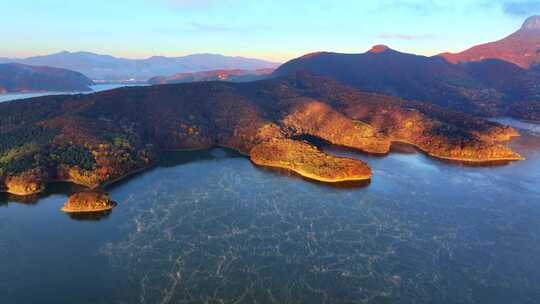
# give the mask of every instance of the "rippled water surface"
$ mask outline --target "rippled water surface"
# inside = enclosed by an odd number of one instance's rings
[[[330,151],[363,159],[372,166],[375,175],[370,185],[363,187],[332,187],[256,167],[243,157],[222,149],[169,155],[160,167],[118,184],[108,190],[119,206],[103,218],[73,219],[59,211],[70,189],[60,185],[48,196],[20,203],[4,196],[0,210],[0,303],[255,303],[431,303],[540,303],[540,135],[532,129],[511,144],[528,159],[498,167],[466,167],[437,161],[408,149],[385,157],[372,157],[335,150]]]

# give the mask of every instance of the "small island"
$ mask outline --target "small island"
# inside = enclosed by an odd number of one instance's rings
[[[45,189],[45,185],[42,180],[39,172],[35,170],[29,170],[19,175],[8,177],[4,183],[5,192],[18,196],[27,196],[36,194],[41,192]]]
[[[87,192],[81,192],[71,195],[61,210],[67,213],[78,213],[99,212],[108,211],[113,209],[117,205],[110,199],[109,195],[103,192],[95,191]]]

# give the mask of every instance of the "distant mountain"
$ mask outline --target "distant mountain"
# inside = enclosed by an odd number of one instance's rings
[[[484,44],[473,47],[463,52],[455,54],[449,53],[444,53],[440,55],[452,63],[479,61],[486,59],[498,59],[510,62],[524,68],[530,67],[536,64],[540,63],[540,16],[532,16],[525,21],[522,27],[518,31],[503,39],[498,41]]]
[[[14,63],[0,64],[0,93],[19,92],[54,91],[90,91],[89,86],[94,83],[85,76],[80,73],[68,70],[56,68],[31,66]]]
[[[100,55],[88,52],[70,52],[64,51],[62,52],[50,55],[32,57],[24,59],[0,59],[0,62],[13,62],[37,66],[49,66],[73,70],[82,73],[95,80],[114,81],[125,81],[129,80],[142,81],[146,81],[150,78],[161,75],[172,75],[176,73],[187,73],[223,69],[236,69],[253,70],[269,68],[275,68],[278,64],[262,60],[240,57],[234,57],[212,54],[198,54],[179,57],[168,57],[156,56],[145,59],[134,59],[118,58],[107,55]]]
[[[450,63],[440,56],[428,57],[402,53],[383,46],[376,46],[364,54],[314,53],[287,62],[274,72],[275,76],[288,75],[302,71],[333,78],[343,83],[363,90],[402,97],[407,99],[423,101],[454,110],[471,114],[486,116],[511,115],[515,117],[540,121],[540,75],[536,69],[524,69],[514,64],[498,60],[488,60],[459,64]]]
[[[218,81],[241,82],[260,80],[267,78],[271,75],[274,70],[272,69],[246,70],[234,69],[232,70],[216,70],[199,72],[189,73],[180,73],[170,76],[162,76],[151,78],[148,82],[151,84],[164,84],[183,83],[205,81]]]

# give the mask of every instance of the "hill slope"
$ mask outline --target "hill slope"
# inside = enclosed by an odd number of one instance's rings
[[[19,64],[0,64],[0,93],[17,92],[50,91],[57,91],[61,92],[68,91],[90,91],[89,85],[92,85],[92,81],[80,73],[62,69],[47,67],[36,67]]]
[[[368,52],[361,54],[320,53],[310,54],[290,61],[282,65],[275,71],[275,75],[285,75],[299,71],[305,71],[319,75],[333,78],[345,84],[367,91],[402,97],[403,98],[431,102],[437,105],[472,114],[495,114],[497,108],[496,104],[500,98],[499,93],[484,86],[460,67],[449,63],[438,57],[428,57],[402,53],[391,49],[385,46],[375,46]]]
[[[528,68],[540,63],[540,16],[532,16],[525,21],[521,29],[501,40],[476,46],[457,54],[447,53],[439,55],[450,62],[455,63],[475,61],[480,61],[486,59],[497,59],[509,62],[524,68]]]
[[[292,74],[302,71],[333,78],[343,83],[362,90],[396,96],[408,99],[417,100],[473,115],[488,116],[512,116],[518,118],[540,121],[540,68],[535,67],[524,69],[511,63],[498,60],[487,60],[457,64],[450,63],[441,57],[426,57],[398,52],[383,46],[375,46],[371,51],[362,54],[314,53],[290,61],[279,67],[273,74],[277,76]]]

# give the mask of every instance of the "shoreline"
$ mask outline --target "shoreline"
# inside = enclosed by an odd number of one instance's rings
[[[308,173],[304,171],[290,168],[291,167],[276,165],[258,164],[253,161],[250,161],[257,166],[267,168],[271,168],[284,169],[307,179],[315,181],[324,183],[333,184],[351,182],[358,182],[367,181],[371,180],[371,174],[369,177],[353,178],[333,179],[329,179],[321,177]]]
[[[96,187],[89,189],[94,190],[100,188],[104,188],[104,189],[114,184],[129,178],[130,177],[140,173],[144,172],[153,168],[157,166],[157,164],[153,164],[135,170],[127,173],[108,181],[106,181]],[[85,185],[80,185],[83,186]]]
[[[104,182],[96,186],[82,183],[80,183],[72,179],[51,179],[44,182],[44,187],[38,191],[34,192],[28,192],[24,193],[20,192],[10,192],[4,185],[0,185],[0,194],[4,193],[18,197],[25,197],[43,194],[47,190],[49,185],[55,183],[65,183],[86,188],[87,190],[106,189],[116,183],[123,181],[137,174],[142,173],[156,167],[160,167],[158,159],[155,162],[147,166],[134,170],[110,180]],[[249,155],[235,148],[224,145],[216,145],[208,147],[187,149],[165,149],[160,152],[189,152],[209,150],[217,147],[232,150],[249,159]]]
[[[520,156],[510,157],[506,157],[483,159],[474,159],[458,157],[444,156],[440,156],[427,151],[423,149],[419,146],[413,143],[407,141],[401,140],[391,140],[391,143],[396,143],[409,145],[415,148],[421,152],[435,159],[452,161],[468,163],[474,164],[478,164],[496,162],[504,162],[519,161],[526,160],[526,158],[516,153],[516,154]],[[514,139],[520,137],[515,135],[510,141]],[[387,154],[391,153],[389,151]]]
[[[88,92],[92,92],[93,91],[90,87],[90,90],[83,90],[85,91],[80,90],[76,90],[58,91],[37,90],[21,91],[8,91],[4,92],[4,93],[0,92],[0,96],[7,95],[14,95],[35,94],[43,94],[58,95],[67,94],[67,95],[79,92],[84,92],[84,93]],[[48,95],[44,95],[43,97],[46,96],[50,96]]]
[[[376,152],[367,152],[360,149],[348,146],[342,145],[338,145],[330,144],[326,146],[319,147],[319,148],[330,147],[341,149],[352,152],[356,153],[360,153],[367,156],[380,157],[386,157],[392,153],[392,146],[394,143],[399,144],[404,144],[413,147],[416,151],[421,153],[432,158],[443,161],[451,161],[467,163],[476,164],[481,164],[483,163],[488,164],[494,162],[504,162],[519,161],[526,160],[526,158],[520,155],[519,157],[489,158],[491,159],[474,159],[455,157],[449,157],[436,155],[424,150],[419,146],[413,143],[407,141],[401,140],[396,140],[392,139],[394,140],[390,140],[390,145],[388,150],[384,152],[374,153]],[[522,136],[520,135],[511,138],[508,142],[509,142],[518,138]]]
[[[66,213],[89,213],[100,212],[109,211],[116,207],[116,204],[113,204],[113,205],[101,208],[93,209],[75,209],[63,207],[60,210]]]
[[[259,164],[252,160],[249,154],[230,146],[219,144],[214,145],[200,148],[178,149],[165,149],[160,152],[185,152],[209,150],[216,148],[228,149],[236,152],[240,155],[246,157],[254,165],[262,167],[284,169],[290,171],[309,180],[332,184],[348,182],[369,181],[373,175],[354,178],[349,178],[331,179],[322,177],[297,169],[282,165]],[[159,166],[159,161],[156,162],[144,167],[134,170],[110,180],[106,181],[101,184],[96,186],[79,183],[71,179],[61,180],[63,179],[55,179],[49,180],[44,183],[44,188],[32,193],[17,193],[11,192],[4,186],[0,188],[0,193],[5,193],[16,196],[21,197],[34,195],[38,195],[46,191],[50,183],[68,183],[93,190],[101,188],[105,189],[116,183],[123,181],[134,175],[138,174]],[[521,156],[484,159],[475,159],[456,157],[439,156],[424,150],[417,145],[407,141],[391,139],[390,149],[394,142],[412,146],[420,152],[430,157],[443,161],[457,162],[466,165],[471,165],[504,163],[516,161],[526,160],[526,158]],[[373,153],[367,152],[351,147],[336,145],[332,146],[341,147],[359,153],[381,157],[387,156],[391,153],[391,149],[383,153]]]

